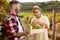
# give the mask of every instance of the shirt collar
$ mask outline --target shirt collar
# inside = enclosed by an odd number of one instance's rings
[[[10,16],[18,16],[18,15],[13,13],[9,13]]]

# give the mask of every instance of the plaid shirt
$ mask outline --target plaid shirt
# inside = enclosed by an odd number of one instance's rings
[[[15,34],[19,31],[18,26],[17,17],[16,19],[17,15],[12,13],[11,13],[9,14],[8,15],[8,16],[6,20],[7,22],[6,21],[7,27],[7,29],[6,29],[8,33],[9,36],[8,37],[12,38],[16,37],[13,35],[17,35]]]

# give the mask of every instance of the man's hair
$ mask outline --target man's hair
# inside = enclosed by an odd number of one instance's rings
[[[17,4],[21,2],[15,1],[11,1],[10,4],[11,7],[13,4]]]

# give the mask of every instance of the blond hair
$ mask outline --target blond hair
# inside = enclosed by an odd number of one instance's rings
[[[42,9],[38,6],[34,6],[32,10],[32,12],[33,12],[37,9],[41,11],[42,13]]]

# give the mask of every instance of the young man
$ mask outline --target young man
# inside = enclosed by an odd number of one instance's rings
[[[33,22],[37,24],[36,25],[40,27],[41,31],[40,29],[41,32],[40,33],[35,35],[36,39],[35,37],[35,40],[49,40],[48,37],[48,31],[50,23],[47,17],[48,16],[44,16],[40,13],[42,13],[42,9],[38,6],[34,6],[32,10],[35,16],[35,17],[32,18],[31,23]]]
[[[19,2],[17,1],[11,1],[10,3],[11,11],[8,15],[6,22],[7,20],[6,25],[7,23],[7,29],[6,29],[8,33],[9,40],[20,40],[21,36],[25,35],[25,36],[29,33],[25,32],[24,32],[23,28],[19,19],[18,16],[17,16],[21,9],[21,6]]]

